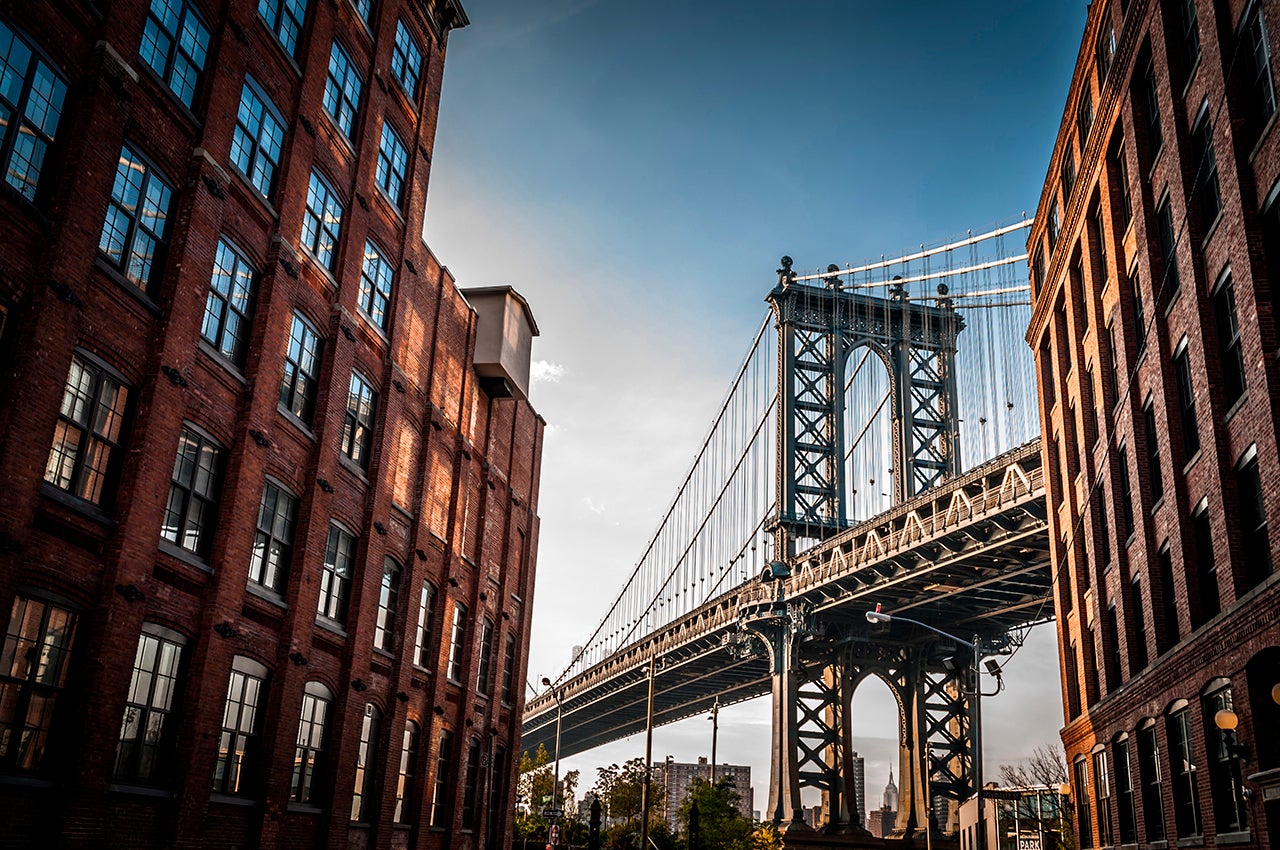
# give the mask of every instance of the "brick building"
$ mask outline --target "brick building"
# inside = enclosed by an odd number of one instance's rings
[[[1072,802],[1081,848],[1131,844],[1275,847],[1280,828],[1275,777],[1280,766],[1280,535],[1268,532],[1280,519],[1280,472],[1276,428],[1280,405],[1277,310],[1280,305],[1280,131],[1276,131],[1276,34],[1280,32],[1280,1],[1115,0],[1093,3],[1028,248],[1035,307],[1027,338],[1037,356],[1066,725],[1062,731],[1072,782]],[[1217,726],[1235,716],[1239,729],[1228,735]]]
[[[457,0],[0,0],[0,482],[0,808],[0,846],[494,848],[508,844],[537,537],[537,502],[543,423],[525,399],[533,318],[522,298],[507,287],[463,292],[420,239],[447,33],[468,22]]]

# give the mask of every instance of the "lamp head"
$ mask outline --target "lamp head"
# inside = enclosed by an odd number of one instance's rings
[[[776,560],[769,563],[762,572],[761,581],[766,583],[787,578],[791,575],[790,569],[785,562]]]
[[[1271,697],[1275,703],[1280,704],[1280,683],[1276,683],[1271,690]]]
[[[892,618],[890,614],[881,611],[881,604],[877,604],[875,611],[867,611],[865,616],[868,622],[873,624],[880,623],[887,623],[891,622]]]
[[[1232,732],[1238,727],[1238,717],[1235,712],[1229,709],[1223,709],[1216,712],[1214,716],[1214,723],[1217,728],[1225,732]]]
[[[545,687],[550,687],[552,683],[546,676],[541,679],[541,684]]]

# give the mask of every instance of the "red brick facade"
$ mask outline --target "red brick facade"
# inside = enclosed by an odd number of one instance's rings
[[[1028,337],[1037,357],[1066,723],[1063,729],[1081,848],[1116,845],[1277,847],[1280,815],[1268,775],[1280,764],[1280,623],[1280,472],[1276,428],[1280,405],[1280,343],[1276,321],[1280,297],[1280,136],[1276,128],[1280,2],[1113,0],[1093,3],[1029,247],[1035,308]],[[1214,718],[1228,706],[1239,719],[1234,740],[1219,731]]]
[[[468,23],[456,0],[0,0],[0,409],[0,622],[5,629],[0,672],[0,846],[494,848],[509,844],[538,530],[537,499],[544,423],[526,401],[489,393],[471,365],[480,315],[420,238],[448,31]],[[319,348],[305,357],[291,336],[307,328]]]

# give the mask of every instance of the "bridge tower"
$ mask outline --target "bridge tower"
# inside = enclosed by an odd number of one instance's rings
[[[821,287],[797,282],[790,257],[782,257],[778,286],[768,295],[779,337],[779,387],[777,505],[775,533],[780,535],[778,554],[794,555],[796,539],[822,538],[847,527],[845,467],[846,441],[843,426],[847,364],[854,349],[868,346],[886,366],[891,382],[892,464],[895,503],[902,502],[960,471],[960,460],[955,366],[956,338],[965,325],[940,286],[936,305],[910,299],[903,285],[894,285],[886,298],[842,287],[838,267],[831,265]]]
[[[848,362],[855,349],[868,346],[887,368],[890,384],[893,498],[898,504],[961,472],[955,341],[966,325],[940,285],[937,298],[912,300],[902,284],[890,285],[886,297],[842,286],[839,267],[830,266],[821,286],[798,281],[789,257],[782,258],[777,287],[768,295],[779,339],[777,475],[777,513],[772,522],[776,559],[786,566],[780,576],[797,569],[803,543],[824,539],[849,527],[846,505],[844,409]],[[898,701],[901,787],[897,832],[904,835],[953,829],[955,824],[929,824],[934,795],[960,801],[971,792],[971,682],[966,672],[973,664],[936,640],[893,643],[866,640],[865,624],[817,623],[802,606],[783,599],[784,581],[777,581],[774,604],[743,616],[741,623],[769,658],[773,681],[773,748],[768,818],[783,827],[787,846],[807,847],[799,793],[805,786],[822,790],[827,831],[856,842],[865,834],[866,812],[858,811],[852,792],[852,695],[859,682],[874,674],[886,682]]]

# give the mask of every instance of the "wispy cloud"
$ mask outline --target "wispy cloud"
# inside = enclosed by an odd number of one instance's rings
[[[582,498],[582,503],[591,513],[598,515],[602,515],[606,510],[604,505],[596,503],[591,497],[587,496]]]
[[[561,364],[545,360],[532,361],[530,375],[531,381],[535,383],[541,382],[554,383],[559,383],[566,373],[566,367]]]

